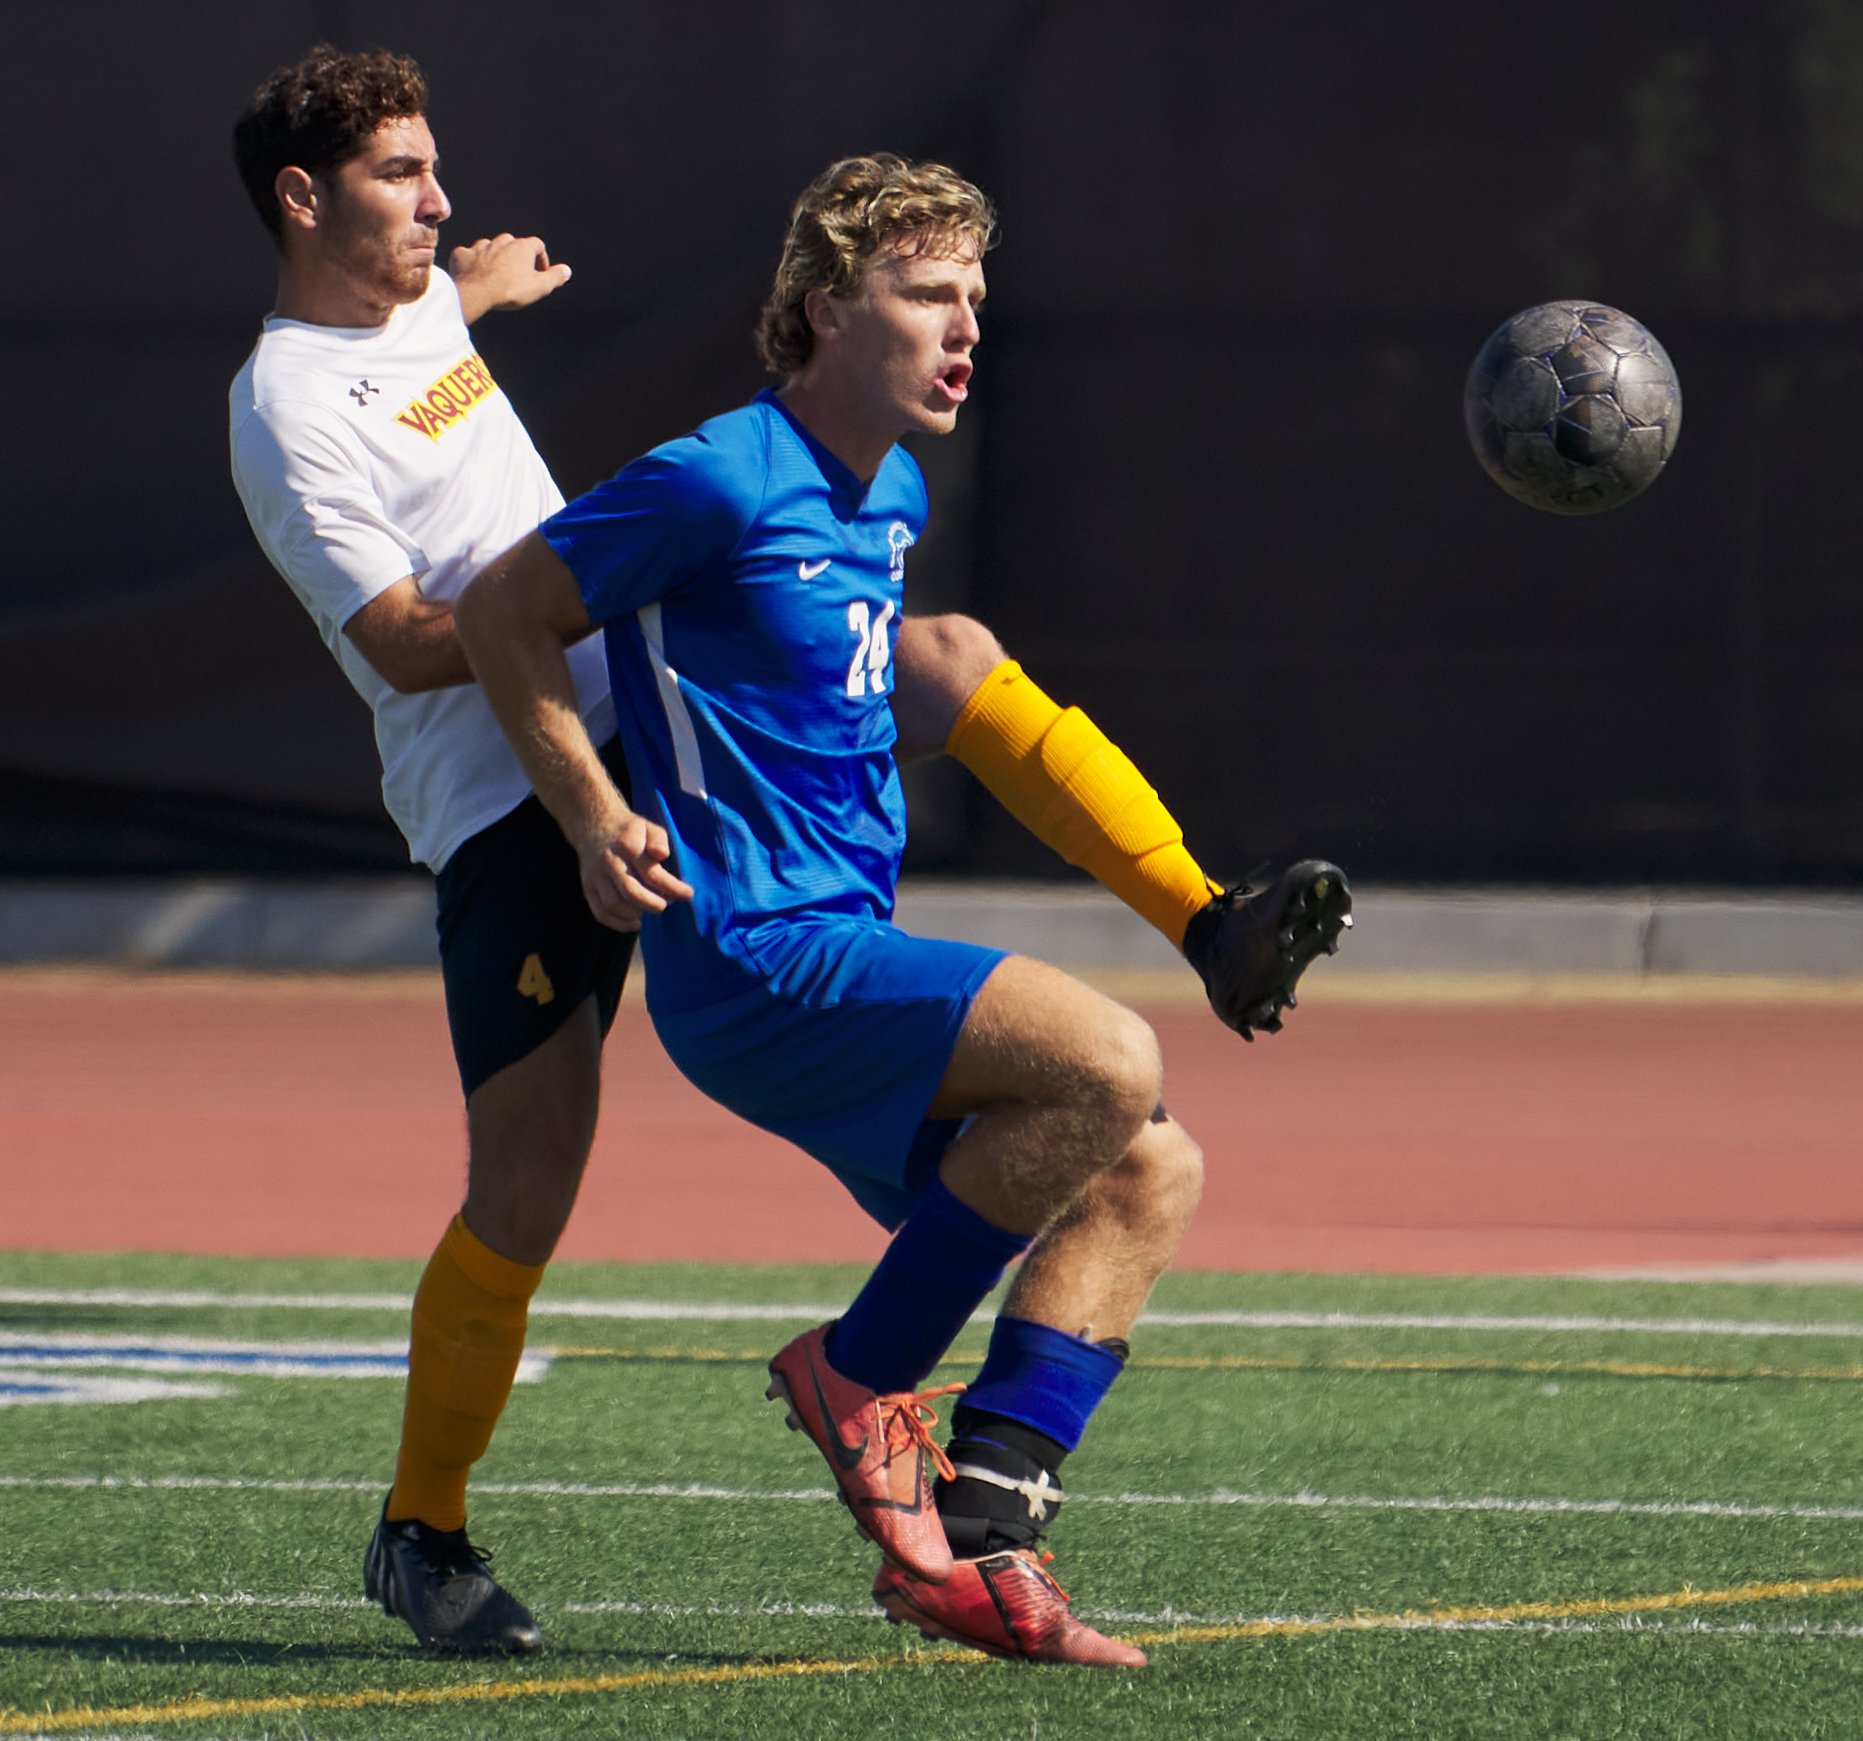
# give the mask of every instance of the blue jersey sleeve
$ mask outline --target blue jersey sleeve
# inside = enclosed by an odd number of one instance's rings
[[[726,562],[756,518],[763,492],[765,469],[758,456],[735,453],[702,430],[649,452],[561,509],[540,527],[542,536],[575,577],[592,622],[605,623],[678,591],[682,585]]]

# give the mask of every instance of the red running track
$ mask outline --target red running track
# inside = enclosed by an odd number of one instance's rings
[[[1206,1197],[1179,1260],[1183,1268],[1513,1273],[1863,1257],[1863,1005],[1844,1003],[1385,1004],[1335,1000],[1317,985],[1283,1034],[1245,1048],[1199,1007],[1148,1006],[1167,1058],[1167,1103],[1205,1147]],[[0,1250],[139,1250],[236,1254],[425,1256],[461,1194],[464,1129],[436,978],[263,980],[31,973],[0,976]],[[665,1060],[638,1001],[629,1000],[608,1051],[604,1125],[563,1257],[620,1260],[865,1261],[883,1240],[814,1162],[702,1100]]]

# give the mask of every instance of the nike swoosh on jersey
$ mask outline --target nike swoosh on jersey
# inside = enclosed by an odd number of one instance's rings
[[[824,572],[831,564],[832,559],[824,559],[812,564],[806,561],[799,562],[797,571],[799,579],[805,582],[814,579]]]

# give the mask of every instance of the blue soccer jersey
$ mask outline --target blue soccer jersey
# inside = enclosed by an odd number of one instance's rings
[[[876,1219],[895,1227],[930,1177],[954,1125],[924,1122],[970,1008],[1001,951],[908,936],[890,923],[905,826],[890,701],[906,552],[923,528],[927,500],[918,466],[896,447],[867,485],[821,447],[770,392],[645,456],[547,521],[542,534],[575,576],[591,617],[604,626],[617,715],[639,808],[667,828],[674,867],[695,894],[642,922],[648,1007],[668,1055],[704,1093],[825,1161]]]
[[[890,917],[904,838],[904,806],[894,754],[891,652],[902,608],[905,555],[926,522],[926,491],[915,461],[894,447],[870,484],[863,484],[768,394],[648,453],[547,520],[542,534],[575,576],[592,619],[603,625],[625,745],[640,807],[668,830],[675,868],[696,890],[692,904],[643,929],[643,954],[651,977],[659,957],[696,999],[711,995],[717,953],[755,965],[758,927],[801,912]]]

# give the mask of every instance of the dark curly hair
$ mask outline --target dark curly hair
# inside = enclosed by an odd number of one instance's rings
[[[857,295],[869,266],[889,248],[909,244],[912,250],[935,255],[974,247],[980,255],[995,243],[998,222],[992,204],[982,192],[947,166],[934,162],[911,162],[889,152],[843,159],[827,167],[797,199],[777,272],[755,333],[760,355],[770,373],[786,378],[804,368],[813,353],[814,335],[803,308],[808,293],[816,288],[844,298]]]
[[[383,122],[425,114],[428,88],[415,60],[382,50],[347,53],[326,43],[315,46],[297,64],[279,68],[257,87],[234,127],[233,146],[238,173],[259,215],[276,242],[282,244],[282,222],[275,189],[277,174],[288,165],[321,176],[354,157]]]

